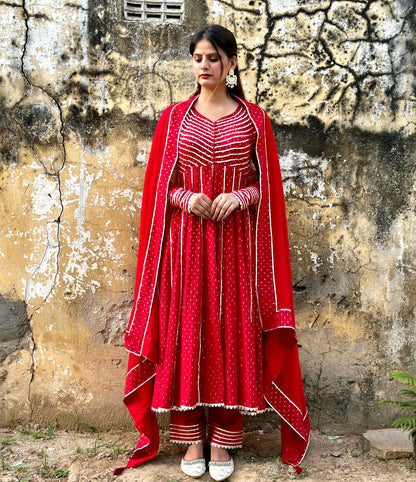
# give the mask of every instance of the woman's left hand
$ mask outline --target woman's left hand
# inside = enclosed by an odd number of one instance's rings
[[[239,208],[239,203],[235,196],[231,193],[222,193],[216,197],[212,203],[211,208],[211,219],[218,221],[224,220],[226,218],[235,210]]]

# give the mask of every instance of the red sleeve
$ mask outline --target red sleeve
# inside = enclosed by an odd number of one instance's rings
[[[190,201],[194,193],[181,187],[176,186],[170,189],[168,196],[170,204],[174,207],[179,208],[186,212],[190,212],[189,207]]]
[[[242,189],[231,192],[239,201],[241,210],[246,209],[253,204],[257,204],[259,200],[260,196],[259,183],[257,183]]]

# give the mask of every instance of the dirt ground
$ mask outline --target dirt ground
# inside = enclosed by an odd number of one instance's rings
[[[22,428],[17,427],[12,430],[0,430],[0,449],[1,457],[0,480],[4,482],[17,481],[50,481],[59,479],[71,481],[164,482],[192,481],[180,471],[179,464],[183,448],[169,443],[167,432],[161,432],[162,443],[160,453],[156,459],[140,468],[128,470],[118,477],[112,475],[114,468],[122,466],[126,463],[129,454],[137,441],[137,434],[113,431],[101,433],[94,429],[84,432],[69,432],[51,428],[46,429]],[[416,481],[416,472],[412,467],[412,459],[382,460],[372,455],[363,447],[360,436],[346,436],[335,438],[313,431],[309,449],[302,465],[304,471],[298,476],[293,468],[283,465],[279,459],[280,446],[280,437],[278,433],[266,433],[257,431],[245,434],[245,444],[243,449],[234,452],[235,470],[229,482],[246,481],[277,481],[301,479],[305,478],[311,481]],[[208,473],[198,480],[202,482],[211,480]]]

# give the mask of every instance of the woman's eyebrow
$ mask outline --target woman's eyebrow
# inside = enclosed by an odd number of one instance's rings
[[[210,56],[208,55],[217,55],[219,54],[215,51],[211,51],[213,52],[209,52],[204,55]],[[202,56],[205,54],[198,52],[194,52],[193,56]]]

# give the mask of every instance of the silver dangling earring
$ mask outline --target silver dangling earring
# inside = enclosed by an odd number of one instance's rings
[[[237,86],[237,75],[234,74],[234,69],[230,69],[228,74],[226,77],[226,86],[231,89],[232,89]]]

